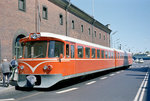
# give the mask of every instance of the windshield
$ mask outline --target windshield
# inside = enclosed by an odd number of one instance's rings
[[[63,42],[55,41],[50,41],[49,48],[49,50],[48,55],[49,53],[48,57],[59,57],[61,55],[59,54],[64,54],[64,50],[63,52],[64,48],[64,43]]]
[[[24,58],[45,58],[46,57],[47,45],[47,41],[30,41],[32,42],[27,42],[23,45],[25,46]]]

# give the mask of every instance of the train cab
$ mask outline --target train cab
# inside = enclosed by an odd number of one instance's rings
[[[56,67],[61,67],[62,64],[60,62],[62,58],[63,61],[64,55],[64,46],[65,42],[62,40],[52,37],[45,37],[40,34],[31,33],[29,37],[24,38],[20,40],[22,46],[23,52],[23,57],[18,60],[19,64],[18,69],[19,71],[18,84],[20,87],[24,87],[28,86],[27,84],[28,80],[27,77],[30,76],[35,78],[37,80],[33,80],[35,85],[35,87],[48,87],[51,85],[55,84],[56,82],[61,80],[62,78],[63,71],[62,68],[58,68]],[[50,81],[52,82],[47,82]],[[52,79],[49,79],[50,78]]]

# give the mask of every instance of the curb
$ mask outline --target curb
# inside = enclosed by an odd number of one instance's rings
[[[1,84],[0,89],[0,93],[5,92],[3,91],[8,91],[14,89],[15,89],[16,83],[17,85],[16,81],[10,81],[10,83],[9,87],[4,87],[2,86],[3,84],[1,80],[0,82],[0,86]]]

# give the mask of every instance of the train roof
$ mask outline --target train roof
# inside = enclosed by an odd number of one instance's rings
[[[41,37],[51,37],[59,39],[66,41],[77,43],[87,45],[93,47],[105,49],[113,51],[115,50],[112,48],[107,47],[100,45],[92,43],[85,41],[74,38],[62,35],[51,33],[45,32],[41,32],[40,31]]]
[[[123,50],[115,49],[113,50],[120,52],[125,52]]]
[[[49,37],[59,39],[65,41],[73,42],[76,43],[86,45],[93,47],[100,48],[113,51],[123,52],[125,51],[121,50],[113,48],[106,47],[98,44],[96,44],[89,42],[85,41],[70,37],[63,35],[56,34],[47,32],[40,32],[40,37]],[[128,52],[126,53],[130,53],[132,52]]]

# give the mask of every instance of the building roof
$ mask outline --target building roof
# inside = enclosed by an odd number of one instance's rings
[[[87,22],[94,25],[96,27],[104,31],[105,31],[105,32],[110,34],[111,32],[111,30],[106,26],[101,23],[88,14],[86,13],[85,12],[74,5],[70,3],[66,0],[48,0],[51,2],[57,5],[65,10],[67,9],[67,11],[82,19]]]

